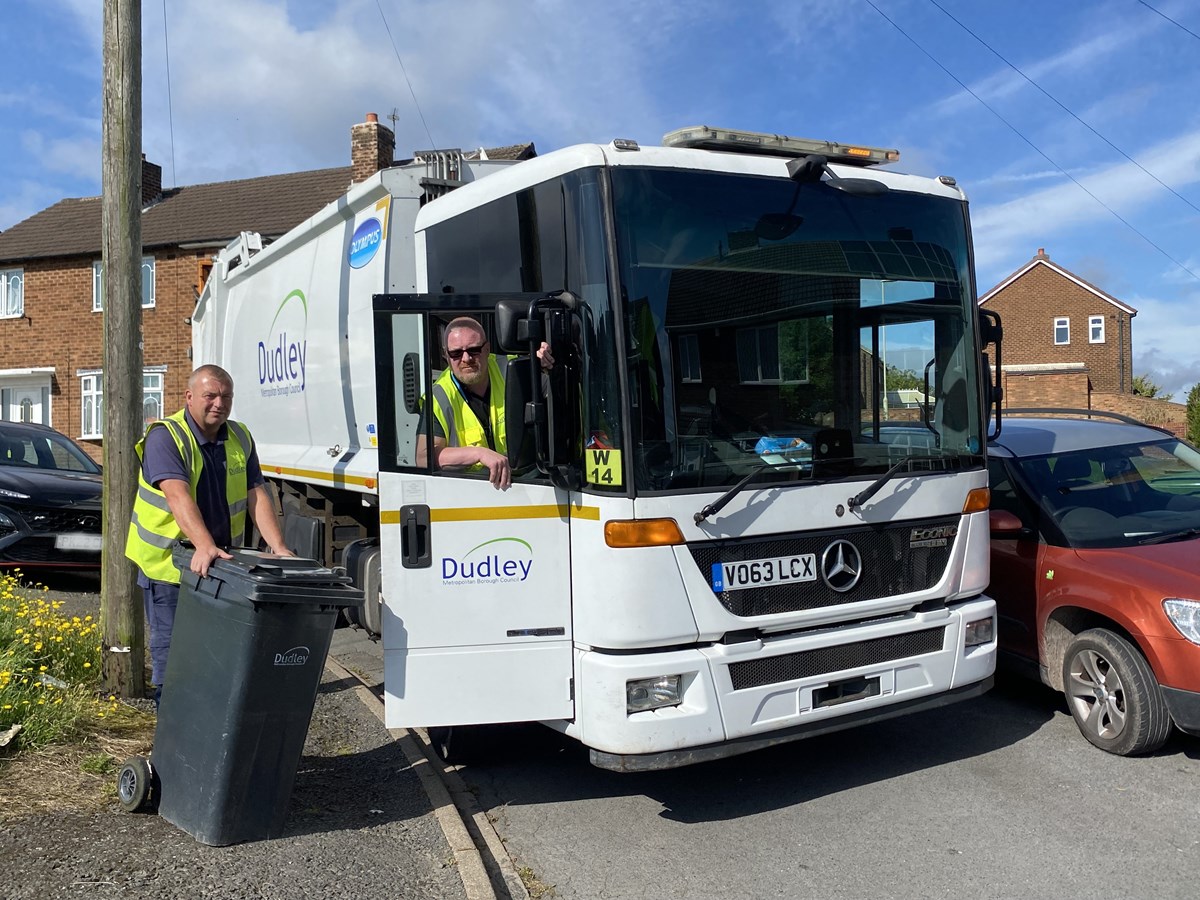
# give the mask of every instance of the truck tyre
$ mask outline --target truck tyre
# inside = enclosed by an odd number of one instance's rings
[[[1103,750],[1121,756],[1145,754],[1159,749],[1168,738],[1172,725],[1159,685],[1149,664],[1136,647],[1123,637],[1107,629],[1093,629],[1083,632],[1068,646],[1063,663],[1063,684],[1068,706],[1080,730],[1088,741]]]
[[[460,765],[478,762],[483,759],[487,745],[486,726],[437,726],[428,728],[427,732],[430,745],[439,759],[450,765]]]

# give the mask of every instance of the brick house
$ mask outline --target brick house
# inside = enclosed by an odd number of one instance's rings
[[[1035,257],[984,294],[978,304],[1001,315],[1004,331],[1001,380],[1005,408],[1040,408],[1106,410],[1127,415],[1183,433],[1185,409],[1182,404],[1140,397],[1133,393],[1133,348],[1132,325],[1138,310],[1052,261],[1041,247]]]
[[[0,419],[46,423],[80,442],[97,461],[101,458],[103,429],[102,206],[100,197],[65,199],[0,233]],[[351,166],[161,190],[161,167],[143,159],[141,175],[143,264],[142,309],[144,407],[147,423],[180,407],[190,371],[191,313],[211,265],[211,256],[244,231],[259,233],[268,244],[379,170],[393,164],[394,133],[369,113],[366,122],[351,127]],[[531,144],[481,151],[491,158],[525,158],[536,154]]]

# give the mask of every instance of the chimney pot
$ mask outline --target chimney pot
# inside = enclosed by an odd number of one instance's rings
[[[378,123],[378,118],[377,114],[373,112],[366,113],[366,123]]]

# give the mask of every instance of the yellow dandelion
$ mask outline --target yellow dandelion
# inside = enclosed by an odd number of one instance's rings
[[[84,662],[83,667],[85,668],[89,668],[91,667],[91,663],[89,662]]]

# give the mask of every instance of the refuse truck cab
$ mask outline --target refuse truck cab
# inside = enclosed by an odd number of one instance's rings
[[[277,265],[330,286],[295,303],[284,277],[255,300],[197,307],[197,361],[226,364],[238,384],[234,413],[255,429],[264,470],[280,487],[292,549],[345,565],[377,607],[384,650],[388,726],[454,728],[490,722],[540,721],[584,743],[597,766],[625,771],[683,765],[978,696],[990,686],[995,664],[994,604],[983,592],[988,580],[986,427],[995,396],[984,345],[999,342],[998,320],[977,314],[967,200],[952,178],[924,179],[879,169],[896,151],[706,128],[673,131],[659,148],[628,141],[576,146],[492,171],[418,207],[411,226],[412,290],[389,278],[370,303],[359,291],[372,213],[366,193],[337,208],[328,254]],[[514,472],[512,487],[497,491],[481,472],[432,468],[430,396],[444,367],[445,327],[462,314],[481,322],[492,353],[505,359],[503,445]],[[381,239],[373,250],[398,273],[403,253]],[[534,354],[545,340],[555,365],[543,372]],[[392,218],[387,240],[408,242]],[[922,440],[893,440],[898,428]]]

